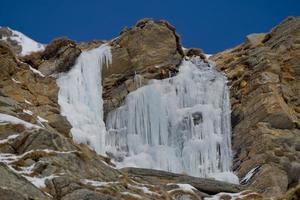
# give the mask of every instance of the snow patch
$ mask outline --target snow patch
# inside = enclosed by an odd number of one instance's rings
[[[142,196],[129,192],[121,192],[121,194],[131,196],[138,199],[143,199]]]
[[[17,84],[20,84],[22,82],[15,80],[17,79],[11,78],[12,81]]]
[[[19,135],[20,134],[14,134],[9,136],[5,139],[0,140],[0,144],[2,144],[6,143],[10,140],[17,138]]]
[[[51,176],[42,177],[38,177],[22,176],[24,177],[34,185],[39,188],[44,188],[46,187],[45,182],[46,180],[50,180],[56,177],[59,177],[55,175],[49,175]]]
[[[17,42],[22,48],[21,55],[27,55],[33,52],[40,51],[44,50],[45,49],[44,45],[41,44],[33,40],[22,33],[18,31],[13,30],[9,28],[8,28],[11,32],[12,30],[12,35],[9,39]],[[6,37],[4,37],[0,40],[6,40],[7,42],[8,38]]]
[[[234,184],[239,184],[239,178],[232,172],[218,172],[216,173],[212,173],[208,175],[208,177],[213,178],[220,181],[228,182]]]
[[[204,54],[207,59],[208,59],[214,54]]]
[[[48,123],[48,120],[45,119],[39,116],[37,116],[38,121],[42,123]]]
[[[29,65],[28,65],[30,70],[34,73],[37,74],[42,77],[45,77],[45,75],[43,74],[38,70],[34,68]]]
[[[247,197],[244,199],[248,199],[247,196],[252,194],[256,194],[258,193],[247,191],[241,191],[243,192],[235,193],[228,193],[222,192],[217,194],[210,197],[205,197],[204,200],[222,200],[224,199],[223,196],[226,196],[225,200],[226,199],[235,200],[239,200],[245,198],[243,197]],[[227,198],[228,196],[232,198]],[[253,198],[248,198],[251,199],[255,199]]]
[[[32,103],[25,99],[24,98],[24,102],[27,104],[32,105]]]
[[[33,129],[33,128],[37,129],[41,128],[41,127],[27,122],[16,117],[9,115],[0,113],[0,124],[6,123],[17,124],[21,124],[25,126],[25,127],[29,129]]]
[[[81,182],[84,184],[91,185],[95,187],[104,187],[109,185],[119,183],[117,182],[103,182],[87,179],[81,179]]]
[[[191,185],[189,184],[182,184],[178,183],[174,184],[175,183],[170,183],[166,185],[176,185],[180,188],[178,188],[168,191],[170,193],[174,191],[180,190],[188,192],[192,192],[193,193],[195,191],[197,191],[197,189]]]
[[[23,112],[29,115],[33,115],[33,112],[29,110],[23,109]]]
[[[35,167],[35,163],[29,166],[23,167],[18,167],[22,170],[20,171],[19,172],[19,173],[24,174],[29,174],[33,173],[33,168]]]
[[[255,167],[248,172],[242,179],[240,182],[241,184],[245,184],[248,183],[248,182],[257,172],[260,167],[261,166],[256,166],[258,167]]]

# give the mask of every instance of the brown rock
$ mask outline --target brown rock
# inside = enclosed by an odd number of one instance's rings
[[[128,80],[134,80],[134,76],[137,74],[146,79],[160,79],[165,78],[177,70],[176,68],[180,63],[183,56],[179,38],[175,31],[175,28],[171,26],[168,22],[162,21],[154,21],[149,19],[145,19],[138,22],[136,26],[132,28],[124,30],[119,37],[111,42],[112,48],[112,65],[107,68],[105,66],[102,71],[104,92],[103,93],[105,114],[120,105],[128,93],[125,83],[128,83]]]
[[[66,72],[67,71],[73,66],[75,62],[77,57],[80,55],[81,51],[77,46],[75,42],[66,38],[59,38],[54,40],[49,44],[48,44],[43,52],[38,52],[24,57],[22,60],[40,71],[45,75],[50,75],[54,73]]]
[[[229,79],[232,104],[233,145],[233,149],[236,153],[234,163],[234,168],[240,177],[244,177],[246,173],[255,167],[259,166],[263,166],[255,176],[247,183],[252,187],[268,196],[274,197],[282,194],[299,179],[298,168],[296,165],[293,167],[291,163],[300,163],[298,152],[296,151],[299,138],[299,134],[300,115],[295,112],[300,105],[300,95],[299,91],[300,85],[300,80],[297,74],[298,65],[300,61],[300,56],[299,48],[293,44],[298,44],[300,40],[300,17],[289,17],[267,34],[252,34],[247,37],[246,42],[232,49],[227,50],[211,57],[216,62],[219,69],[224,71]]]

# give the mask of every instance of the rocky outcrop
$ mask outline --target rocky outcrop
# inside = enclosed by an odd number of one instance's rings
[[[1,199],[6,200],[21,199],[19,200],[39,199],[43,199],[48,200],[49,198],[42,192],[20,175],[16,174],[3,163],[0,162],[0,177],[1,175],[0,184],[0,195]]]
[[[103,93],[105,114],[120,105],[128,93],[134,90],[144,84],[150,79],[161,79],[171,76],[177,71],[177,67],[180,63],[183,55],[179,36],[175,33],[175,28],[165,21],[155,21],[148,19],[140,20],[133,28],[126,28],[121,32],[120,36],[111,42],[112,48],[112,64],[109,68],[104,68],[102,72],[103,78]],[[135,79],[136,75],[139,75],[139,80]]]
[[[19,57],[19,50],[6,43],[0,42],[0,120],[0,199],[113,199],[199,199],[213,195],[219,198],[228,199],[233,198],[232,194],[218,192],[239,192],[247,187],[272,197],[280,195],[297,184],[300,176],[299,156],[300,146],[299,130],[300,104],[299,82],[300,32],[300,18],[289,18],[269,33],[249,35],[245,43],[233,49],[227,50],[216,55],[212,59],[216,61],[217,65],[228,77],[231,90],[233,137],[233,147],[235,152],[234,169],[241,179],[242,187],[213,180],[196,178],[185,175],[152,170],[127,168],[122,170],[115,169],[109,158],[98,155],[87,146],[74,143],[70,134],[71,125],[61,113],[57,100],[58,89],[54,74],[70,70],[82,50],[88,50],[100,46],[103,41],[94,41],[87,43],[78,44],[68,39],[60,38],[47,45],[45,51],[33,53],[27,56]],[[106,113],[120,105],[128,93],[145,84],[151,79],[162,79],[176,74],[178,66],[184,56],[195,56],[205,57],[200,49],[186,49],[182,51],[179,38],[171,25],[164,21],[155,21],[147,19],[139,22],[132,28],[125,28],[117,39],[111,40],[113,61],[112,65],[103,69],[104,105]],[[264,199],[261,195],[249,192],[239,193],[240,199]],[[287,192],[286,197],[290,199],[298,195],[299,186]],[[3,120],[8,116],[14,120],[8,121]]]
[[[289,17],[267,34],[252,34],[248,36],[246,42],[238,46],[215,55],[211,58],[216,62],[218,67],[226,74],[230,82],[231,92],[233,139],[233,149],[235,152],[234,165],[234,169],[241,179],[249,172],[252,170],[254,175],[249,180],[244,179],[242,183],[250,186],[260,192],[272,197],[280,195],[285,192],[288,188],[292,187],[300,180],[300,154],[299,150],[300,134],[300,78],[299,74],[300,54],[300,17]]]
[[[22,58],[22,61],[26,63],[39,70],[43,75],[47,76],[56,73],[65,72],[69,71],[74,64],[76,60],[76,58],[80,55],[81,51],[77,46],[75,42],[66,38],[59,38],[54,40],[46,46],[45,50],[41,52],[36,52]]]
[[[41,51],[44,50],[44,45],[37,42],[31,39],[25,35],[20,32],[13,30],[7,27],[1,27],[0,25],[0,41],[4,41],[11,47],[12,51],[18,55],[27,55],[33,52]]]
[[[181,174],[177,174],[169,172],[151,169],[131,168],[125,168],[121,170],[127,173],[131,176],[138,177],[143,180],[147,180],[149,182],[158,183],[169,182],[174,184],[179,183],[177,184],[183,183],[192,185],[194,187],[200,191],[202,191],[204,196],[204,193],[206,193],[205,197],[207,197],[209,193],[210,195],[215,194],[222,192],[226,192],[235,193],[239,192],[244,189],[241,186],[213,180],[214,179],[208,179],[193,177],[187,175]]]
[[[168,173],[153,173],[151,178],[145,175],[144,180],[139,174],[115,169],[109,158],[98,155],[87,146],[74,143],[70,133],[71,126],[65,117],[61,115],[58,103],[58,89],[55,78],[55,74],[69,70],[82,50],[87,50],[99,46],[102,41],[97,41],[78,45],[67,39],[57,39],[47,46],[45,51],[33,53],[27,56],[19,56],[5,43],[0,43],[0,65],[2,73],[0,77],[0,197],[7,200],[18,199],[52,199],[56,200],[83,199],[149,199],[153,200],[166,199],[190,199],[197,200],[205,196],[209,196],[220,191],[234,192],[239,191],[239,187],[213,180],[196,179],[187,176],[171,174],[178,177],[173,180]],[[128,92],[146,83],[148,79],[166,77],[175,73],[183,55],[179,43],[179,39],[174,30],[166,21],[155,22],[151,20],[144,20],[131,29],[123,32],[119,38],[111,42],[114,62],[104,74],[105,95],[121,102]],[[123,55],[128,56],[128,65],[122,61]],[[135,71],[141,76],[135,76]],[[119,95],[124,91],[123,97]],[[118,52],[128,52],[123,54]]]

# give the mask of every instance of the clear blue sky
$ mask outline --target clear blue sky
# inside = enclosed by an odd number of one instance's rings
[[[288,16],[300,16],[300,0],[208,0],[204,1],[198,0],[183,0],[179,1],[175,0],[108,0],[104,1],[98,0],[27,0],[2,0],[0,7],[0,26],[7,26],[20,31],[40,42],[47,43],[57,36],[67,36],[72,39],[78,41],[86,41],[94,39],[110,39],[117,36],[124,26],[132,26],[140,19],[146,17],[157,19],[165,19],[171,22],[176,28],[178,33],[181,35],[184,47],[199,47],[208,53],[214,53],[234,46],[242,42],[247,34],[255,32],[266,32],[281,21]]]

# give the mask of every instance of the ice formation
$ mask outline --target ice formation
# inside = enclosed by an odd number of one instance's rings
[[[68,72],[59,75],[57,82],[60,88],[58,98],[62,113],[72,125],[71,131],[75,142],[88,144],[100,154],[108,154],[112,156],[118,167],[137,167],[150,168],[188,174],[201,177],[212,177],[230,182],[238,182],[237,177],[230,172],[232,158],[230,137],[231,135],[229,95],[225,77],[215,70],[212,63],[204,63],[200,58],[193,58],[183,61],[176,76],[162,80],[153,80],[148,85],[141,87],[127,96],[122,106],[108,114],[105,127],[103,119],[103,107],[101,77],[101,70],[103,65],[110,63],[112,58],[109,45],[105,44],[93,50],[83,52],[78,58],[74,67]],[[140,76],[136,74],[135,81],[139,85]]]
[[[231,132],[229,95],[226,78],[220,73],[215,70],[211,63],[205,63],[197,57],[190,60],[184,60],[181,65],[177,76],[162,80],[154,80],[149,84],[130,93],[125,100],[124,105],[108,114],[106,122],[107,131],[105,136],[106,142],[106,152],[113,156],[116,162],[119,167],[137,167],[158,169],[181,173],[186,173],[194,176],[205,177],[214,177],[231,182],[238,182],[237,177],[230,172],[232,158],[231,145]]]
[[[58,102],[61,107],[61,111],[62,115],[66,116],[72,127],[71,132],[75,141],[78,143],[82,143],[90,145],[98,153],[104,153],[105,141],[105,125],[103,121],[103,105],[102,94],[101,73],[102,65],[110,63],[112,58],[111,57],[110,46],[104,44],[97,48],[89,51],[82,52],[72,69],[67,73],[60,74],[57,83],[59,87]]]

